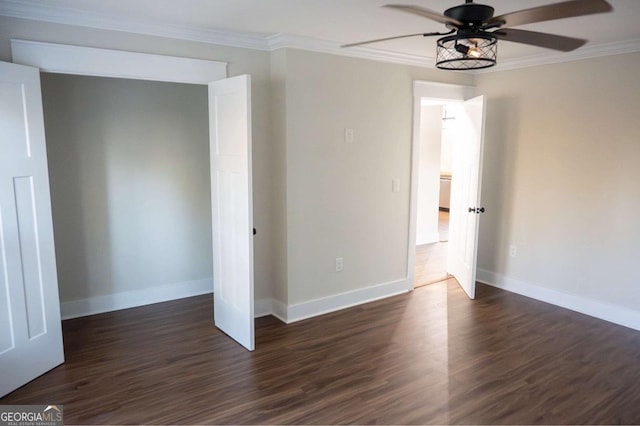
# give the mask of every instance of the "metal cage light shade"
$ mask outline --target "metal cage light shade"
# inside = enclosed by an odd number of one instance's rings
[[[497,56],[497,38],[489,34],[457,34],[441,38],[437,41],[436,64],[437,68],[449,70],[460,70],[481,69],[491,67],[496,64]]]

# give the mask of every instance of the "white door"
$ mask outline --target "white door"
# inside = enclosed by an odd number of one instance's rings
[[[48,175],[39,70],[35,68],[0,62],[0,372],[0,396],[5,395],[64,362],[63,347]]]
[[[215,325],[249,350],[254,350],[254,299],[252,189],[251,164],[251,121],[250,76],[244,75],[209,83],[210,151],[211,163],[212,217],[213,243],[214,314]]]
[[[453,154],[450,215],[450,228],[448,254],[448,272],[453,275],[470,298],[475,299],[475,290],[478,230],[479,226],[479,215],[485,211],[481,204],[481,195],[480,191],[482,171],[482,162],[485,114],[485,99],[483,95],[464,102],[456,121],[459,134],[453,146]]]

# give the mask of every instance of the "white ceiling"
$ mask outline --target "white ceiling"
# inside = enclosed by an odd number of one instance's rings
[[[302,47],[340,53],[340,44],[407,34],[445,30],[444,26],[421,17],[380,7],[389,3],[417,5],[441,12],[447,8],[461,4],[462,0],[179,0],[0,0],[0,14],[120,30],[211,41],[221,41],[233,45],[241,45],[243,39],[249,47],[271,49],[283,46]],[[640,0],[608,0],[615,9],[612,13],[573,18],[528,25],[519,28],[589,39],[589,43],[571,55],[576,58],[616,52],[640,51]],[[435,38],[414,37],[369,45],[365,48],[354,48],[344,54],[359,56],[389,55],[399,61],[432,63],[435,52]],[[501,41],[499,45],[498,63],[551,59],[560,60],[562,54],[545,49]],[[554,3],[548,0],[481,0],[477,2],[494,6],[497,15],[513,11]]]

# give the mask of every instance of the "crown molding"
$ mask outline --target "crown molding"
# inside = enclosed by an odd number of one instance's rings
[[[24,19],[109,30],[201,42],[226,46],[259,50],[269,50],[267,39],[268,34],[215,30],[195,27],[128,19],[101,14],[84,12],[76,9],[57,7],[49,5],[35,4],[22,0],[3,0],[0,4],[0,15]]]
[[[430,68],[435,69],[435,59],[431,57],[388,51],[366,47],[360,47],[342,48],[341,43],[332,41],[320,40],[307,37],[284,34],[278,34],[266,38],[271,51],[283,48],[297,49],[310,51],[371,60],[399,64]]]
[[[555,52],[521,58],[503,60],[498,62],[497,66],[492,68],[476,71],[477,74],[513,70],[537,66],[554,64],[581,60],[614,55],[640,52],[640,38],[626,41],[586,46],[571,52],[563,53]]]
[[[436,69],[434,57],[394,52],[362,46],[345,49],[337,42],[284,34],[270,34],[227,31],[119,18],[109,15],[90,13],[74,9],[57,7],[49,5],[35,4],[25,0],[1,0],[0,5],[0,15],[25,19],[147,35],[200,42],[225,46],[266,51],[272,51],[283,48],[290,48],[391,63]],[[474,71],[457,71],[478,74],[505,71],[543,65],[573,61],[611,55],[640,52],[640,38],[627,41],[587,46],[570,53],[558,53],[554,52],[521,58],[500,60],[495,67]]]

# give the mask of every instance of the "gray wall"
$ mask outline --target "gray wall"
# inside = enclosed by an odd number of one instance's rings
[[[561,295],[575,295],[590,301],[610,304],[613,314],[617,308],[626,308],[639,313],[640,287],[639,249],[640,233],[637,217],[640,210],[640,86],[637,82],[640,54],[627,54],[504,72],[482,74],[476,79],[478,92],[488,95],[483,192],[483,200],[488,212],[481,219],[481,235],[478,254],[480,268],[500,275],[504,279],[557,291]],[[517,257],[509,257],[509,244],[517,245]]]
[[[408,239],[412,132],[413,80],[426,80],[470,85],[473,76],[468,75],[338,56],[292,49],[287,49],[271,62],[285,78],[284,88],[277,86],[285,100],[285,111],[279,113],[281,134],[278,140],[286,145],[287,266],[288,274],[287,297],[290,306],[387,283],[405,281],[407,274]],[[344,128],[354,128],[355,143],[344,143]],[[335,257],[344,257],[344,272],[335,272]],[[392,179],[400,179],[400,192],[392,193]]]
[[[41,75],[60,294],[62,302],[211,278],[212,272],[207,94],[207,86],[50,74]]]

